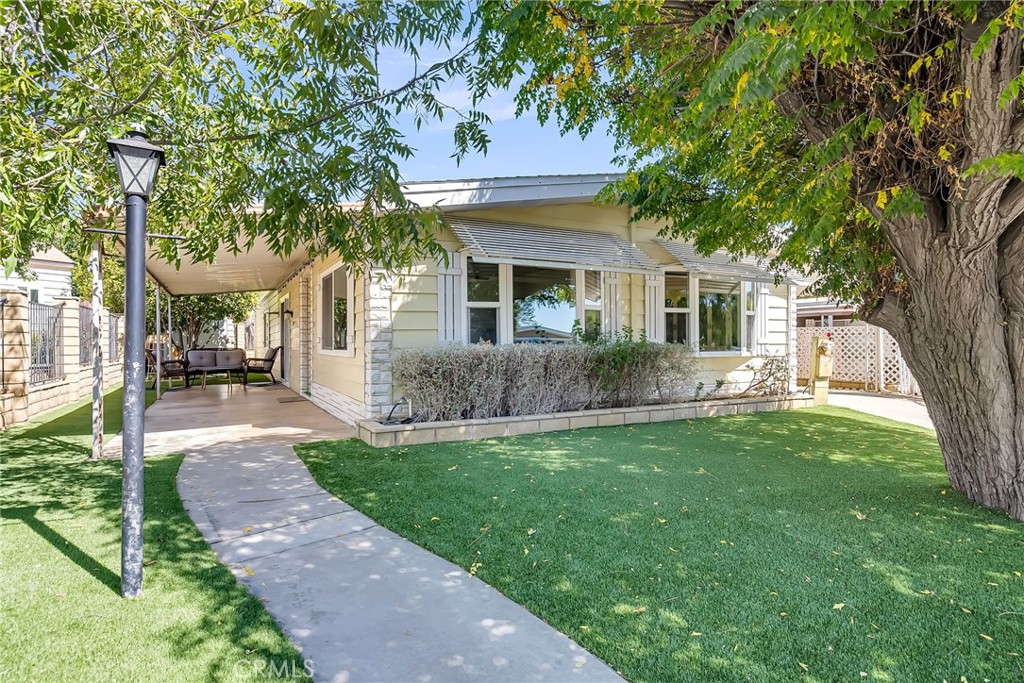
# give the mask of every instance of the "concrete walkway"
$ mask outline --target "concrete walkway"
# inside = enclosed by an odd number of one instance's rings
[[[830,390],[829,394],[828,405],[838,406],[934,430],[934,426],[922,399],[909,397]]]
[[[311,664],[316,680],[348,683],[378,681],[622,681],[601,661],[497,591],[448,562],[388,531],[319,487],[291,448],[297,442],[352,437],[352,429],[282,387],[227,391],[227,386],[171,392],[147,411],[147,453],[184,452],[186,456],[178,476],[178,490],[189,513],[222,562],[258,597]]]

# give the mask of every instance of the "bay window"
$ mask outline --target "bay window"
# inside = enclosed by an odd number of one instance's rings
[[[698,316],[699,326],[699,350],[716,352],[741,350],[740,333],[740,300],[741,282],[707,279],[701,278],[699,282]]]
[[[577,320],[584,339],[598,339],[605,331],[605,278],[601,272],[570,268],[481,262],[467,256],[465,273],[466,341],[470,343],[563,343],[573,341]]]
[[[761,285],[757,282],[710,277],[699,277],[694,273],[666,272],[664,278],[664,342],[692,344],[698,352],[713,354],[726,354],[755,353],[758,341],[758,313]]]

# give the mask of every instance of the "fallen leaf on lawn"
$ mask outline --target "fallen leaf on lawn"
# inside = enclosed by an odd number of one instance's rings
[[[985,582],[990,586],[999,586],[999,584],[998,583],[990,582]]]
[[[657,518],[657,520],[660,524],[664,524],[667,523],[667,519],[661,518]]]
[[[442,519],[438,516],[432,516],[430,519],[430,521],[439,521]]]
[[[581,668],[584,666],[584,662],[576,662],[575,664],[575,668]]]
[[[963,607],[961,607],[961,609],[964,613],[969,614],[973,613],[972,612],[970,609]]]
[[[702,632],[696,631],[691,631],[690,636],[693,637],[699,637],[703,635]]]
[[[580,630],[585,631],[589,631],[590,629],[590,627],[586,625],[581,625],[579,628]]]
[[[148,560],[144,562],[144,566],[152,566],[152,565],[157,563],[158,561],[154,559],[152,560]]]
[[[679,552],[678,550],[670,546],[669,548],[668,546],[668,550],[672,552]]]
[[[787,617],[788,615],[788,613],[786,612],[781,612],[779,613],[781,617]]]
[[[458,466],[456,465],[449,468],[448,467],[448,471],[452,471],[456,470]]]
[[[834,610],[842,610],[846,605],[843,603],[835,603],[832,608]]]
[[[250,527],[246,527],[244,530],[244,532],[251,532],[252,530],[252,528]]]
[[[801,669],[805,671],[809,671],[809,666],[799,661],[797,662]]]
[[[920,594],[927,595],[934,595],[934,592],[930,590],[926,589],[924,590],[919,591]]]
[[[988,641],[993,641],[993,638],[983,633],[982,633],[978,635],[982,636],[981,637]]]
[[[524,555],[528,555],[529,554],[529,550],[525,545],[523,548],[523,553]]]
[[[254,649],[246,649],[245,652],[247,654],[252,654],[256,652],[258,650]]]
[[[528,537],[529,536],[531,536],[535,534],[536,532],[536,530],[532,528],[531,528],[527,530]]]
[[[635,610],[632,611],[636,614],[642,613],[646,611],[647,607],[644,606],[633,609]]]
[[[271,599],[263,597],[265,598],[261,598],[261,601],[265,603],[271,601],[269,600]]]

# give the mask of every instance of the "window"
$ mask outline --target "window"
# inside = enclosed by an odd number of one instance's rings
[[[582,326],[584,340],[594,340],[599,339],[603,331],[602,310],[603,298],[602,273],[594,271],[580,271],[583,315]]]
[[[513,265],[512,274],[513,299],[512,303],[514,343],[562,343],[572,341],[574,324],[577,318],[576,309],[576,277],[572,270]]]
[[[701,278],[698,284],[699,295],[697,312],[699,324],[699,351],[721,352],[741,350],[740,333],[740,323],[741,313],[740,306],[741,282],[705,279]]]
[[[344,267],[338,267],[321,278],[321,349],[327,351],[350,351],[353,314],[353,289],[352,282]]]
[[[498,264],[479,263],[470,258],[467,261],[467,281],[468,341],[472,343],[488,342],[494,344],[498,343],[498,326],[500,306],[500,270]]]
[[[665,342],[670,343],[677,343],[686,344],[690,343],[690,295],[689,278],[688,274],[672,273],[666,273],[665,278]]]
[[[39,303],[39,293],[40,295],[39,289],[35,288],[29,288],[29,301],[32,303]]]
[[[607,281],[604,273],[571,268],[557,268],[537,266],[484,263],[467,256],[465,272],[465,338],[468,343],[562,343],[574,341],[578,328],[586,339],[598,339],[608,325],[605,310]]]

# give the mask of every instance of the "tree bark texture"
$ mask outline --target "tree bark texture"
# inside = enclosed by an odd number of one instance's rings
[[[928,210],[923,217],[883,221],[882,227],[907,278],[910,296],[904,300],[888,297],[871,316],[872,321],[889,330],[899,342],[910,369],[920,385],[933,422],[952,487],[974,501],[1024,521],[1024,218],[1018,181],[982,174],[967,177],[939,210]],[[1008,81],[1020,72],[1021,35],[1009,30],[977,59],[970,57],[971,41],[962,41],[964,81],[972,94],[965,107],[969,164],[1016,147],[1015,106],[1000,107],[997,99]]]

